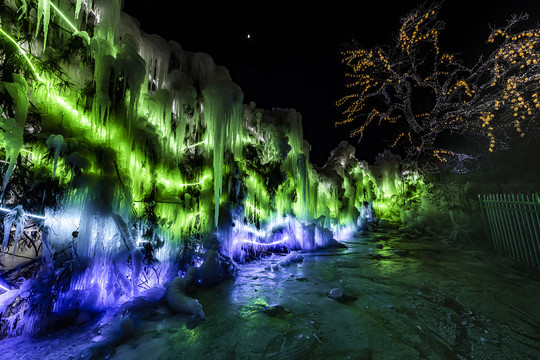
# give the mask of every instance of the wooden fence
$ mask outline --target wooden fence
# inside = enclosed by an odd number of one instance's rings
[[[488,232],[496,251],[502,255],[510,256],[519,261],[540,268],[540,196],[537,194],[499,194],[479,195],[480,204],[483,214]]]

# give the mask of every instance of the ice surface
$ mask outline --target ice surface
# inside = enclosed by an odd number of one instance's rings
[[[111,345],[100,355],[111,359],[176,358],[180,352],[185,358],[241,358],[331,358],[344,359],[368,356],[373,359],[470,358],[539,358],[536,324],[540,316],[538,304],[540,293],[536,280],[526,276],[511,265],[502,263],[483,249],[458,248],[433,238],[405,237],[393,230],[382,233],[368,233],[350,240],[346,250],[324,250],[305,254],[304,261],[273,272],[263,270],[265,266],[277,264],[280,258],[267,258],[241,266],[235,279],[198,292],[198,298],[205,311],[205,321],[193,322],[190,315],[161,315],[161,311],[132,312],[122,331],[121,323],[108,320],[96,324],[82,325],[33,340],[19,337],[0,341],[3,353],[7,358],[54,359],[84,356],[97,343],[90,340],[100,333],[102,341]],[[372,242],[382,242],[390,249],[407,248],[411,254],[407,257],[392,255],[392,251],[377,250],[383,257],[379,259],[370,258]],[[345,303],[333,300],[328,295],[336,287],[355,298]],[[263,311],[275,304],[286,310],[273,318]]]
[[[304,260],[304,256],[295,251],[292,251],[284,257],[283,260],[279,261],[277,264],[282,267],[288,266],[292,263],[302,262]]]

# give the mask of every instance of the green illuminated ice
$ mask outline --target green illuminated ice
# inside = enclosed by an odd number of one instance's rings
[[[374,224],[379,218],[398,222],[403,212],[419,206],[424,182],[415,170],[403,171],[401,160],[388,153],[382,154],[375,166],[357,160],[352,146],[344,142],[333,152],[324,168],[313,166],[309,160],[310,145],[303,139],[302,116],[293,109],[261,110],[253,103],[243,105],[243,94],[224,67],[215,64],[209,55],[185,50],[177,43],[142,32],[131,17],[120,11],[121,0],[95,1],[93,7],[80,0],[73,5],[69,1],[40,0],[9,3],[7,10],[21,13],[18,18],[1,13],[0,44],[4,52],[10,53],[17,72],[1,81],[0,90],[8,100],[2,109],[0,148],[8,166],[4,168],[2,190],[3,204],[17,206],[9,181],[22,149],[29,154],[24,164],[32,172],[51,177],[63,192],[54,199],[58,216],[69,209],[92,209],[100,217],[118,216],[130,226],[140,222],[153,227],[161,239],[177,247],[193,237],[209,234],[218,229],[226,229],[221,242],[238,242],[238,232],[228,231],[236,224],[246,225],[252,236],[265,237],[262,231],[284,226],[302,228],[293,236],[307,236],[309,225],[330,232],[335,239],[359,230],[368,204],[373,210],[368,220]],[[81,238],[94,236],[85,226],[95,226],[79,211],[78,225]],[[18,41],[16,35],[19,28],[31,28],[35,37],[29,42]],[[110,251],[121,248],[114,237],[105,244]],[[26,123],[30,103],[34,114],[30,125]],[[32,211],[43,213],[46,209],[38,204]],[[35,7],[37,18],[28,15]]]

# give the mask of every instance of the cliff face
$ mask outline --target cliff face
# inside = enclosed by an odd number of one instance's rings
[[[0,150],[6,158],[2,174],[3,212],[8,212],[20,204],[25,211],[10,212],[9,221],[4,221],[3,249],[14,253],[20,231],[11,227],[26,220],[27,214],[37,214],[36,235],[43,248],[35,252],[55,266],[70,260],[80,264],[69,276],[68,289],[90,292],[95,300],[88,308],[115,304],[163,282],[178,269],[177,257],[201,259],[206,239],[214,234],[222,254],[241,261],[264,249],[310,249],[335,244],[335,240],[355,232],[365,201],[372,206],[377,217],[396,221],[400,215],[399,198],[418,199],[424,184],[416,172],[398,167],[399,160],[385,153],[379,166],[371,167],[355,158],[353,148],[344,142],[335,150],[322,170],[309,164],[310,145],[302,138],[302,116],[293,109],[261,110],[255,104],[243,105],[243,94],[224,67],[215,64],[208,54],[186,51],[177,43],[144,33],[130,16],[120,11],[120,1],[6,1],[1,7],[0,53],[3,63],[0,74],[0,103],[3,116],[0,135]],[[42,311],[57,311],[75,301],[64,287],[61,294]],[[45,272],[50,280],[58,275]],[[408,208],[417,204],[411,199]]]

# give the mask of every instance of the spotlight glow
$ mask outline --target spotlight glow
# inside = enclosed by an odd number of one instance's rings
[[[25,216],[37,219],[44,220],[47,218],[45,216],[32,214],[25,213]],[[13,210],[6,208],[0,207],[0,211],[7,212],[5,213],[9,213]]]

